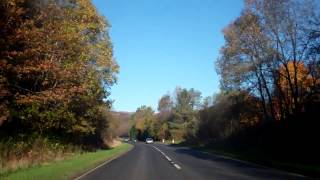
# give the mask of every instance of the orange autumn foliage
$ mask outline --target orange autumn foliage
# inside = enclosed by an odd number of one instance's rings
[[[296,65],[295,65],[293,61],[289,61],[285,68],[283,64],[280,68],[280,72],[281,76],[280,75],[279,82],[280,86],[286,97],[286,100],[288,104],[293,104],[293,99],[292,101],[293,93],[291,89],[290,84],[292,84],[292,86],[297,86],[298,88],[298,94],[302,94],[306,92],[312,84],[312,78],[303,62],[296,62]],[[295,76],[297,80],[296,85],[295,83]],[[295,66],[296,66],[296,70],[295,71]],[[289,73],[286,72],[288,71]],[[297,99],[300,100],[302,99]]]

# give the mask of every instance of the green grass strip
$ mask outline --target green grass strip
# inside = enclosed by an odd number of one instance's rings
[[[0,179],[11,180],[41,180],[39,179],[48,180],[57,180],[68,179],[73,178],[93,168],[109,159],[121,154],[129,150],[133,146],[126,143],[124,143],[119,146],[109,150],[100,150],[96,152],[92,152],[76,155],[69,159],[50,163],[49,164],[37,166],[19,170],[11,173],[0,176]]]

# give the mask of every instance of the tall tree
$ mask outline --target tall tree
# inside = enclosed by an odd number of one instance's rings
[[[110,102],[105,100],[109,94],[108,89],[115,81],[118,70],[118,66],[113,58],[112,47],[108,34],[109,25],[104,18],[99,15],[90,0],[68,0],[64,1],[52,0],[43,1],[39,0],[9,0],[0,2],[1,15],[0,60],[0,72],[1,101],[0,108],[4,109],[5,115],[0,118],[2,122],[7,118],[11,121],[6,124],[6,128],[11,124],[19,125],[19,131],[34,131],[42,134],[54,131],[61,132],[77,137],[82,137],[92,135],[98,137],[102,127],[107,127],[107,116],[105,111],[111,106]]]
[[[133,115],[132,118],[135,128],[136,130],[137,128],[137,133],[138,139],[143,140],[148,137],[157,137],[159,127],[156,128],[157,124],[158,125],[153,109],[150,107],[144,106],[140,106]]]
[[[158,103],[158,111],[161,112],[168,112],[172,110],[173,103],[171,99],[170,95],[166,95],[162,96]]]
[[[159,111],[158,115],[158,119],[161,121],[165,121],[169,119],[172,115],[172,111],[173,105],[172,99],[169,94],[162,96],[159,101],[158,104],[158,111]]]
[[[225,46],[221,50],[221,56],[217,62],[217,69],[222,78],[222,86],[228,89],[249,90],[252,94],[257,95],[261,98],[262,107],[265,115],[265,119],[281,119],[298,116],[303,110],[303,101],[306,91],[301,91],[308,88],[300,88],[299,77],[299,65],[307,66],[315,60],[309,57],[307,51],[310,42],[308,36],[310,35],[305,30],[311,28],[312,14],[320,13],[313,8],[313,1],[307,1],[302,3],[301,1],[287,0],[277,1],[273,0],[269,1],[263,0],[247,0],[245,9],[240,17],[228,26],[224,31],[226,42]],[[289,93],[292,98],[292,102],[287,102],[285,97],[287,93],[282,86],[285,80]],[[276,114],[275,109],[280,109],[280,113]],[[311,75],[310,71],[306,73]],[[282,83],[278,80],[281,79]]]

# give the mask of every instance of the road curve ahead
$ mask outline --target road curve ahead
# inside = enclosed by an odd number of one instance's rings
[[[234,180],[265,179],[272,180],[276,179],[283,180],[308,179],[305,177],[277,170],[264,167],[243,162],[224,158],[219,156],[211,155],[184,147],[175,147],[159,144],[146,144],[139,141],[131,151],[119,158],[114,160],[109,163],[98,168],[94,171],[80,178],[82,180],[209,180],[216,179],[220,180],[229,179]]]

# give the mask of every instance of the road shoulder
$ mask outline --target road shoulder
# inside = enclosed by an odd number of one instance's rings
[[[116,159],[117,159],[131,151],[134,147],[134,146],[130,144],[130,147],[124,151],[122,151],[118,154],[113,155],[115,156],[110,157],[105,161],[101,163],[89,170],[85,172],[79,173],[77,174],[79,175],[75,176],[76,177],[72,179],[76,180],[79,180],[93,172],[103,166],[111,162]],[[129,143],[124,143],[127,144]]]

